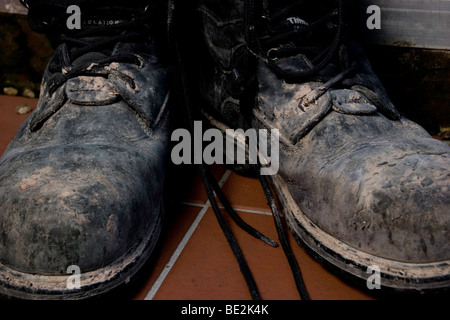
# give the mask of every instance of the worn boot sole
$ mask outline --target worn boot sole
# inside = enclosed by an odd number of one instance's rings
[[[378,291],[383,294],[387,293],[392,294],[400,293],[417,294],[431,294],[450,293],[450,261],[444,261],[426,264],[414,263],[404,263],[386,259],[369,254],[340,241],[317,226],[303,213],[294,200],[283,178],[279,175],[268,176],[269,180],[275,191],[284,216],[292,233],[298,242],[311,256],[333,272],[357,286],[366,290],[370,289],[368,282],[372,285],[374,271],[379,270],[380,290],[373,289],[374,294]],[[226,135],[226,130],[231,128],[214,118],[207,111],[202,110],[203,115],[207,121],[220,130]],[[238,166],[238,172],[251,172],[251,166]],[[243,143],[244,138],[235,141],[235,143]]]
[[[129,249],[123,256],[112,263],[100,269],[80,274],[80,289],[69,289],[68,282],[72,283],[71,280],[71,274],[58,276],[45,276],[19,272],[0,264],[0,294],[12,298],[31,300],[76,300],[87,299],[103,295],[122,285],[130,282],[132,278],[144,265],[154,250],[162,228],[162,214],[158,214],[158,219],[150,228],[144,238]],[[164,210],[160,207],[159,211]]]
[[[450,286],[450,261],[424,264],[414,263],[404,263],[382,258],[363,252],[340,241],[324,231],[304,215],[293,199],[283,178],[278,175],[269,178],[275,189],[284,215],[291,231],[299,243],[316,259],[344,277],[349,276],[349,280],[364,289],[369,289],[368,281],[372,285],[373,270],[379,270],[380,293],[409,293],[414,294],[446,292]]]

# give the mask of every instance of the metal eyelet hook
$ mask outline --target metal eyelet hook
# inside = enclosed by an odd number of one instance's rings
[[[140,64],[136,66],[140,69],[141,69],[145,67],[145,62],[144,58],[137,54],[134,54],[134,55],[139,63]]]
[[[271,48],[267,53],[267,58],[273,61],[277,61],[278,59],[278,57],[276,55],[277,51],[279,51],[279,49],[277,48]]]

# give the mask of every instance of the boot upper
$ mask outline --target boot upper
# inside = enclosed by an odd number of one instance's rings
[[[342,9],[336,9],[334,2],[329,2],[320,10],[314,5],[311,13],[299,2],[301,11],[288,4],[283,4],[260,8],[257,15],[248,16],[250,1],[229,1],[234,10],[227,15],[208,1],[202,1],[199,11],[202,18],[205,44],[214,67],[203,71],[209,81],[201,81],[202,98],[211,107],[207,110],[232,127],[240,127],[245,121],[246,108],[250,108],[253,127],[264,129],[279,129],[281,142],[279,174],[286,182],[297,206],[316,225],[333,236],[357,249],[382,258],[411,263],[427,263],[449,260],[450,201],[448,195],[450,184],[450,150],[447,145],[435,140],[421,127],[404,118],[394,107],[380,81],[374,73],[361,48],[347,33],[344,25],[340,25]],[[243,88],[247,81],[255,83],[249,99]]]
[[[110,29],[111,37],[92,29],[82,36],[71,34],[62,36],[44,75],[38,107],[23,124],[0,160],[0,263],[19,272],[46,275],[64,274],[69,266],[78,265],[83,273],[96,270],[120,258],[139,244],[145,234],[156,230],[161,221],[164,171],[168,150],[168,99],[169,95],[167,65],[161,60],[160,45],[148,34],[138,34],[125,28]]]

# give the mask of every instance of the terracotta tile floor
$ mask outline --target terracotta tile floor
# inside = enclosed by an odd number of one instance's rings
[[[185,300],[251,300],[249,292],[233,255],[210,207],[199,174],[191,168],[178,168],[169,169],[166,221],[159,247],[154,258],[141,273],[138,280],[131,290],[114,292],[114,296],[122,299]],[[281,248],[272,248],[251,237],[230,223],[238,241],[247,259],[263,298],[267,300],[298,300],[299,296],[291,277],[290,269]],[[216,166],[212,170],[223,186],[223,190],[235,208],[248,223],[268,236],[277,240],[277,234],[263,193],[257,180],[240,176],[220,166]],[[369,295],[350,286],[326,270],[302,250],[291,237],[291,243],[302,270],[306,284],[312,299],[340,299],[363,300],[374,299]],[[16,106],[26,103],[35,108],[38,99],[0,96],[0,154],[2,154],[26,116],[20,116],[15,111]]]

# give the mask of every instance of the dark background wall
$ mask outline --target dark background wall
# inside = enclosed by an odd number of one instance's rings
[[[450,48],[439,48],[440,43],[445,43],[446,33],[439,28],[446,28],[439,19],[450,19],[450,12],[441,3],[450,5],[450,1],[435,0],[422,2],[439,6],[441,12],[430,7],[430,13],[437,14],[439,18],[432,21],[433,17],[426,17],[402,13],[389,7],[394,3],[398,6],[404,6],[408,4],[420,4],[421,0],[407,1],[377,0],[361,0],[355,14],[360,18],[359,26],[363,26],[368,16],[365,10],[370,3],[379,3],[383,11],[382,29],[369,31],[364,27],[357,33],[373,65],[375,71],[382,80],[396,106],[404,115],[425,127],[432,135],[437,135],[442,131],[450,131]],[[42,74],[53,51],[45,36],[33,32],[28,25],[26,19],[26,10],[15,0],[0,0],[0,27],[0,94],[6,88],[11,87],[17,89],[19,96],[27,89],[38,95]],[[403,23],[395,21],[401,19],[411,19],[415,22],[412,28]],[[428,15],[427,10],[413,10],[413,12],[424,12]],[[424,32],[419,32],[413,28],[422,28]],[[419,38],[410,38],[419,33]],[[398,17],[393,14],[403,14]],[[437,38],[432,38],[434,33]]]

